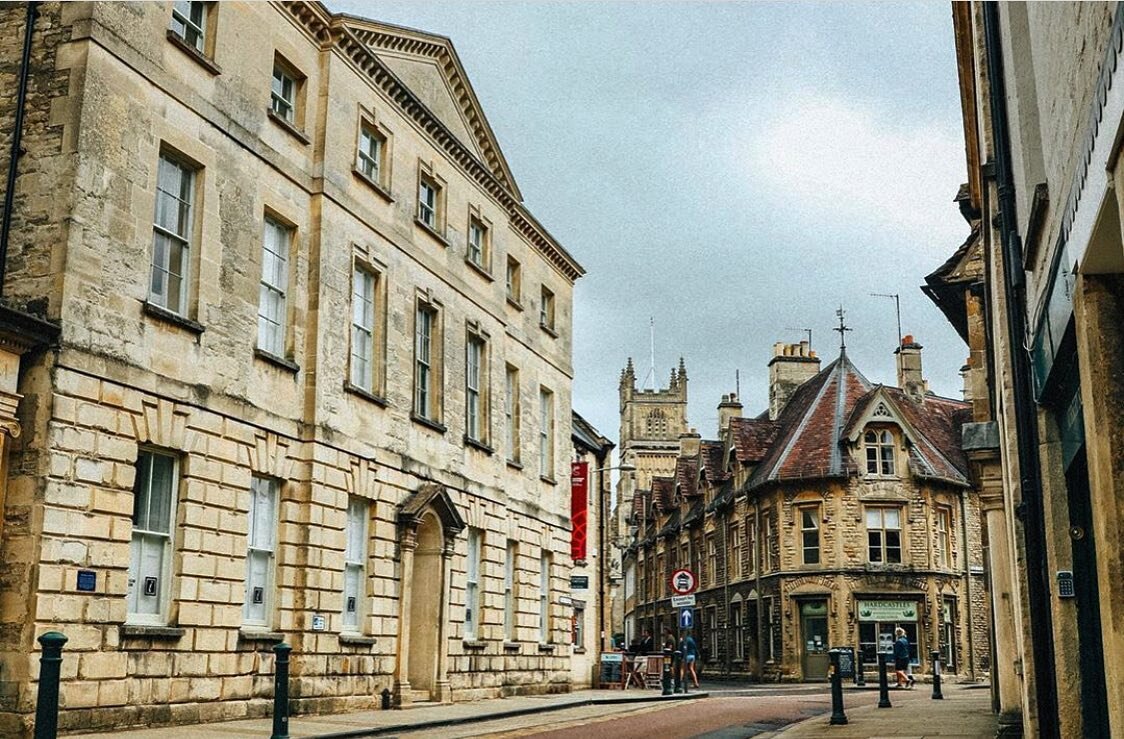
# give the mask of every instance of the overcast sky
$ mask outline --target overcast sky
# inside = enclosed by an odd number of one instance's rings
[[[868,293],[900,293],[903,329],[922,343],[925,374],[936,393],[960,398],[959,374],[968,349],[918,287],[964,239],[968,230],[952,201],[965,169],[949,3],[628,3],[414,2],[329,2],[335,9],[450,36],[532,212],[588,270],[575,292],[574,407],[608,437],[618,440],[618,374],[631,355],[641,381],[649,368],[649,318],[654,319],[656,380],[666,386],[672,366],[685,356],[690,380],[690,421],[707,439],[716,436],[716,405],[733,387],[737,368],[746,415],[767,408],[767,365],[774,341],[800,341],[802,327],[813,328],[813,347],[828,363],[838,355],[835,310],[841,303],[847,311],[849,356],[871,381],[894,384],[895,321],[892,301]]]

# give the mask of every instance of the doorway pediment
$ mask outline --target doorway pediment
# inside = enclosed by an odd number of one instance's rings
[[[428,510],[432,510],[437,516],[446,537],[455,537],[466,526],[445,486],[434,483],[427,483],[422,485],[400,504],[398,514],[398,525],[415,530],[421,523],[423,517]]]

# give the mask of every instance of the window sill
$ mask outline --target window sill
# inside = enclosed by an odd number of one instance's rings
[[[295,374],[300,370],[299,365],[292,361],[274,354],[265,350],[256,347],[254,351],[256,357],[276,365]]]
[[[387,399],[373,393],[353,384],[346,380],[343,387],[346,392],[356,395],[381,407],[387,407],[388,403]]]
[[[305,132],[298,128],[292,123],[276,113],[272,108],[267,108],[268,117],[276,124],[303,144],[307,146],[310,142],[310,138]]]
[[[516,642],[505,642],[503,645],[503,650],[509,652],[519,651],[521,647],[520,643]]]
[[[524,469],[523,465],[517,460],[509,459],[505,461],[507,466],[513,469],[520,470],[520,471]]]
[[[546,333],[553,338],[557,339],[559,335],[554,328],[543,323],[540,323],[540,328]]]
[[[143,311],[150,316],[182,328],[198,336],[204,332],[205,328],[202,324],[162,307],[147,301],[143,303]]]
[[[557,485],[557,481],[553,478],[541,475],[540,476],[540,480],[545,483],[555,486]]]
[[[388,203],[396,202],[389,191],[378,182],[367,175],[357,167],[353,167],[353,174],[378,194],[383,199]]]
[[[183,628],[167,626],[125,624],[121,627],[120,634],[121,638],[135,638],[169,640],[177,640],[184,636],[186,632]]]
[[[556,650],[556,645],[547,643],[541,643],[536,646],[539,653],[552,653]]]
[[[377,644],[377,638],[375,637],[358,634],[348,634],[340,634],[338,638],[340,645],[355,646],[373,646]]]
[[[211,74],[216,76],[222,73],[221,68],[211,59],[194,47],[190,45],[170,29],[166,29],[166,36],[168,41],[181,50],[194,61],[201,66]]]
[[[488,282],[494,282],[495,279],[491,272],[481,265],[466,256],[465,259],[466,264]]]
[[[410,416],[411,420],[418,424],[442,434],[447,433],[447,427],[439,422],[429,419],[419,415],[415,412],[411,412]]]
[[[586,649],[583,647],[575,647],[572,651],[573,654],[583,655],[586,654]]]
[[[519,311],[523,311],[524,307],[521,303],[509,294],[506,298],[508,305],[509,305]]]
[[[490,456],[494,454],[494,449],[489,446],[485,443],[479,440],[474,439],[466,435],[463,440],[466,447],[474,448]]]
[[[447,248],[451,245],[449,242],[442,234],[419,218],[420,217],[415,217],[415,225],[417,226],[436,240],[443,246]]]
[[[482,650],[487,647],[487,641],[466,639],[462,641],[463,648],[471,650]]]
[[[247,642],[262,642],[279,643],[284,640],[284,636],[281,632],[270,631],[263,628],[243,627],[239,631],[239,640]]]

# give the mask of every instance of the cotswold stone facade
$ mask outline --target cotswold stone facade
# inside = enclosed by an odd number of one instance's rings
[[[52,629],[66,634],[60,723],[66,729],[190,722],[266,714],[271,704],[274,642],[292,644],[293,706],[299,713],[371,707],[386,687],[400,704],[570,689],[570,610],[561,600],[569,574],[569,462],[572,287],[582,268],[530,214],[448,38],[328,13],[320,4],[192,3],[182,12],[165,3],[42,4],[34,21],[22,158],[19,165],[3,299],[43,335],[18,347],[24,353],[7,392],[22,432],[9,456],[0,563],[0,734],[25,731],[34,708],[39,634]],[[0,9],[3,70],[19,69],[27,15],[22,5]],[[16,101],[0,102],[8,132]]]
[[[945,670],[972,680],[989,671],[988,618],[978,494],[967,478],[968,464],[959,447],[958,431],[968,414],[967,404],[929,394],[921,375],[920,348],[909,336],[898,353],[899,388],[873,385],[851,363],[845,351],[825,369],[807,344],[777,345],[770,366],[770,410],[754,418],[742,418],[739,398],[726,395],[718,407],[718,440],[702,440],[695,431],[682,434],[673,476],[653,476],[650,489],[637,491],[631,512],[637,535],[626,555],[627,624],[629,632],[679,630],[679,609],[671,606],[670,574],[681,567],[691,569],[698,579],[693,629],[707,674],[766,680],[825,680],[832,646],[851,646],[861,653],[873,675],[879,635],[905,628],[918,669],[931,668],[930,651],[941,650]]]

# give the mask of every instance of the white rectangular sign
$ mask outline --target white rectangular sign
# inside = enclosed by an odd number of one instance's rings
[[[672,596],[671,601],[672,607],[677,608],[694,606],[696,603],[695,595],[691,594],[689,595],[682,595]]]

